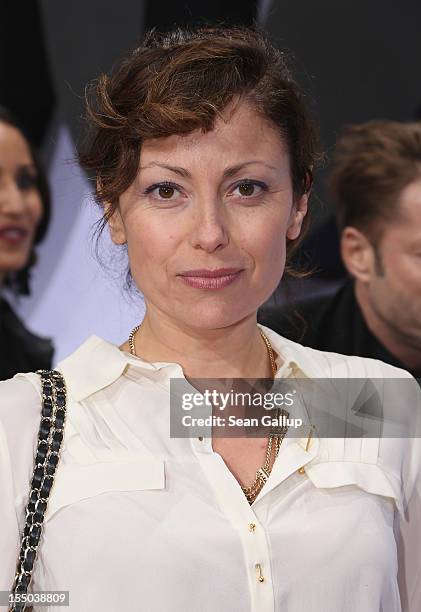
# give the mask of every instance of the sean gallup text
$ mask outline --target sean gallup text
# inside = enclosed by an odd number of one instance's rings
[[[298,428],[302,426],[303,420],[299,418],[291,418],[281,415],[277,418],[267,414],[265,414],[260,417],[247,418],[231,415],[227,417],[223,417],[218,415],[210,415],[206,417],[195,417],[191,415],[184,415],[182,418],[182,425],[186,427],[247,427],[257,428],[260,427],[279,427]]]

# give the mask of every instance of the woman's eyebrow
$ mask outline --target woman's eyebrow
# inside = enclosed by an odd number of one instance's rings
[[[253,160],[251,161],[245,162],[228,168],[224,170],[223,174],[224,178],[230,177],[234,175],[245,167],[249,165],[255,164],[259,164],[271,169],[276,170],[276,168],[275,167],[260,160]]]
[[[263,165],[271,169],[276,170],[275,167],[262,161],[258,160],[253,160],[241,163],[225,169],[223,173],[223,177],[226,178],[230,177],[234,175],[248,165],[257,164]],[[155,167],[160,167],[166,169],[175,173],[185,178],[191,178],[191,173],[187,169],[177,166],[173,166],[156,162],[150,162],[148,165],[140,167],[139,170],[144,170],[148,168]]]

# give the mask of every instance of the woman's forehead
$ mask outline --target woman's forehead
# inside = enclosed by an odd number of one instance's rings
[[[19,164],[32,165],[33,161],[27,142],[18,129],[6,123],[0,121],[0,156],[2,163]]]
[[[207,132],[196,130],[188,134],[176,134],[165,137],[145,140],[142,144],[140,156],[140,166],[144,167],[152,162],[175,163],[180,160],[195,162],[202,160],[218,164],[230,163],[237,164],[246,159],[271,160],[272,165],[285,164],[286,146],[278,131],[249,105],[242,104],[233,112],[217,119],[213,129]]]

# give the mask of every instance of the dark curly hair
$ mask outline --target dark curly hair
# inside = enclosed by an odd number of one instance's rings
[[[213,26],[179,27],[164,33],[153,29],[147,32],[139,46],[121,60],[108,75],[103,74],[86,89],[88,131],[86,143],[80,155],[81,165],[96,179],[94,189],[97,202],[102,207],[108,204],[100,226],[100,233],[118,206],[120,195],[131,185],[137,173],[142,142],[147,139],[187,133],[200,129],[205,132],[212,130],[216,119],[233,98],[238,97],[252,105],[258,113],[275,125],[288,147],[290,157],[293,188],[296,198],[310,190],[314,166],[318,160],[318,133],[304,106],[301,94],[290,72],[283,53],[276,49],[259,27],[231,26]],[[287,258],[305,235],[309,221],[307,214],[300,238],[287,243]],[[293,270],[285,269],[293,276]]]
[[[37,181],[36,185],[41,199],[43,210],[43,214],[36,231],[33,244],[27,264],[24,268],[16,272],[11,272],[7,273],[4,284],[12,290],[17,295],[30,295],[30,272],[37,260],[36,252],[34,247],[42,242],[47,232],[51,215],[51,198],[49,185],[47,179],[46,173],[38,155],[25,133],[25,131],[17,120],[8,109],[0,105],[0,123],[4,123],[18,129],[27,142],[29,149],[36,171]]]

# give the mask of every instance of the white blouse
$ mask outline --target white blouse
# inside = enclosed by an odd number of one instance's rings
[[[267,483],[251,506],[221,456],[213,450],[211,438],[170,438],[169,382],[172,377],[185,377],[179,363],[147,362],[119,350],[116,346],[93,335],[73,354],[58,365],[66,380],[68,397],[66,426],[60,461],[47,510],[32,582],[32,590],[69,590],[69,607],[34,607],[34,611],[113,612],[132,609],[147,612],[415,612],[421,611],[421,446],[419,438],[313,438],[306,451],[307,438],[285,437]],[[41,408],[40,383],[37,374],[21,374],[0,384],[0,590],[10,590],[13,580],[35,451]],[[315,378],[409,377],[409,373],[378,361],[317,351],[290,341],[261,325],[279,356],[276,378],[295,376]]]

